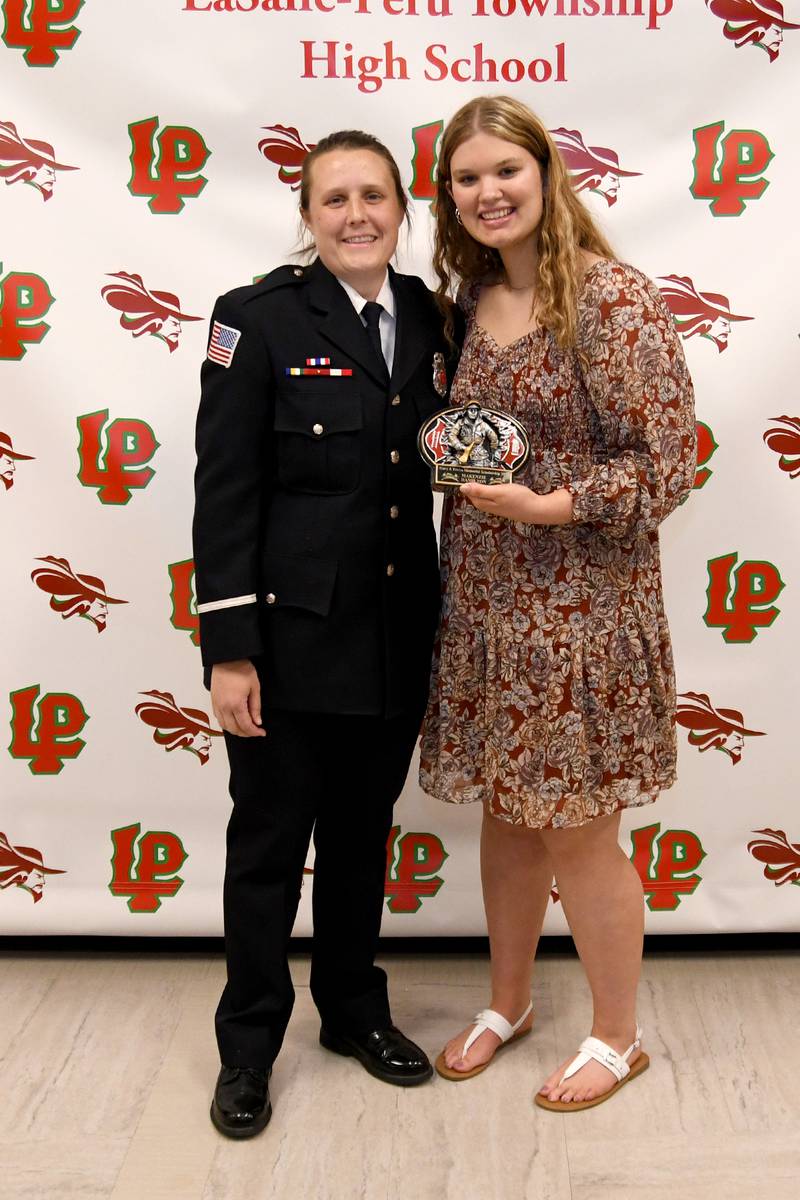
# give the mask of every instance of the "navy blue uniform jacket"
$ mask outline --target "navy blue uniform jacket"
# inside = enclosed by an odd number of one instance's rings
[[[396,345],[391,380],[387,385],[363,324],[342,287],[318,259],[308,268],[281,266],[255,285],[237,289],[218,299],[212,320],[241,332],[229,367],[206,359],[202,369],[202,395],[197,424],[196,504],[193,533],[202,654],[207,676],[213,663],[251,657],[260,673],[264,706],[299,711],[392,716],[420,709],[425,702],[440,593],[429,471],[418,454],[416,439],[421,423],[447,402],[434,385],[435,355],[444,356],[449,386],[454,364],[443,338],[441,313],[422,280],[389,271],[396,302]],[[351,375],[293,375],[288,372],[322,356]]]

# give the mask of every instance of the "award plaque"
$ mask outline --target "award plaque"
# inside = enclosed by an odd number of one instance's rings
[[[525,464],[530,451],[529,439],[523,426],[510,415],[472,402],[463,407],[442,410],[426,421],[418,433],[418,445],[421,456],[431,468],[433,489],[439,491],[473,481],[486,485],[512,482],[514,474]]]

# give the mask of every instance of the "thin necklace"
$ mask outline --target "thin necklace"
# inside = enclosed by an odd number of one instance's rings
[[[535,282],[520,286],[511,285],[507,278],[504,281],[507,288],[512,291],[517,292],[532,290],[537,286]]]

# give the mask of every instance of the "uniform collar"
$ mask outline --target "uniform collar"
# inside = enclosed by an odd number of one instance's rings
[[[321,335],[357,362],[371,379],[381,387],[385,386],[384,373],[380,368],[355,303],[343,303],[345,289],[318,257],[304,272],[308,285],[309,307],[320,316],[317,327]],[[367,301],[355,293],[362,307]],[[402,316],[402,295],[397,313]]]
[[[376,297],[376,302],[381,305],[387,314],[394,319],[396,318],[396,304],[394,294],[390,283],[388,269],[383,283]],[[339,277],[336,277],[338,282],[350,299],[356,311],[360,315],[367,301],[356,289]]]

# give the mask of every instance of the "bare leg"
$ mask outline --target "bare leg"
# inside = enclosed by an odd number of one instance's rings
[[[492,992],[489,1006],[514,1024],[529,1005],[533,962],[553,879],[553,865],[538,831],[511,825],[484,812],[481,839],[481,876],[490,943]],[[500,1042],[494,1033],[486,1031],[475,1042],[463,1060],[461,1056],[466,1037],[474,1026],[470,1025],[446,1045],[445,1064],[457,1070],[468,1070],[492,1057]],[[521,1028],[531,1028],[532,1014]]]
[[[592,1034],[622,1053],[634,1042],[636,1022],[636,996],[641,964],[644,922],[642,885],[636,870],[618,843],[619,812],[574,829],[541,830],[542,840],[552,858],[561,901],[592,992],[594,1012]],[[591,1099],[608,1090],[617,1080],[606,1068],[592,1061],[559,1087],[559,1081],[572,1056],[542,1085],[541,1092],[553,1100],[575,1101]],[[640,1052],[633,1053],[628,1061],[632,1064]]]

